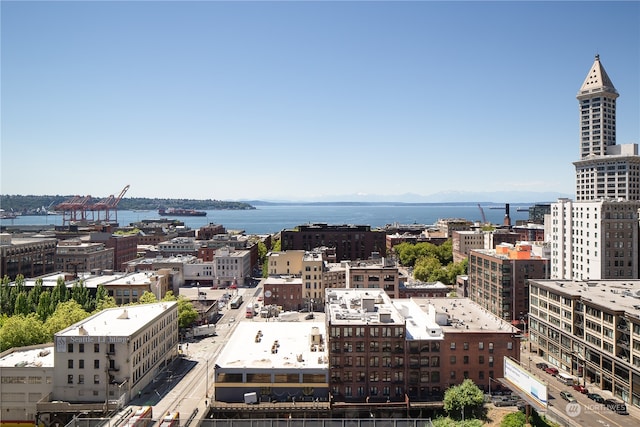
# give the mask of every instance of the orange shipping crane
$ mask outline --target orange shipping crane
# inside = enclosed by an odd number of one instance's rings
[[[105,222],[117,222],[117,206],[123,197],[130,187],[128,184],[122,190],[118,196],[111,195],[90,206],[89,209],[94,212],[97,212],[97,217],[95,220],[98,222],[104,221]],[[104,216],[105,217],[101,218],[101,212],[104,212]]]
[[[117,197],[111,195],[106,198],[94,203],[92,196],[74,196],[62,202],[55,207],[56,211],[62,212],[63,218],[63,225],[66,226],[73,223],[102,222],[117,222],[117,206],[130,186],[126,185]],[[91,217],[89,219],[89,213],[91,213]]]

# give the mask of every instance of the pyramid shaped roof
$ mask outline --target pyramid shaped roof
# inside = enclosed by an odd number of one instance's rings
[[[594,62],[580,89],[579,94],[590,93],[597,91],[606,91],[617,95],[617,92],[611,80],[600,62],[599,55],[596,55]]]

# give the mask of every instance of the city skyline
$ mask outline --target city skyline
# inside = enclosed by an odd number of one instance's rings
[[[574,194],[575,177],[572,162],[579,158],[579,110],[576,95],[597,53],[620,95],[617,101],[617,144],[640,143],[640,39],[638,32],[639,2],[182,2],[2,2],[2,100],[1,194],[112,194],[130,183],[128,196],[234,200],[267,199],[308,200],[334,195],[427,195],[446,192],[540,191]],[[608,24],[596,30],[593,21]]]

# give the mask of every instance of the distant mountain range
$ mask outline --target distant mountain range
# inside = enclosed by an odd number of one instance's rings
[[[397,195],[378,195],[372,194],[330,195],[313,198],[306,198],[283,200],[241,200],[254,206],[272,204],[283,204],[316,203],[328,204],[363,203],[382,203],[386,204],[401,203],[413,204],[434,203],[440,204],[445,203],[493,203],[498,204],[511,203],[518,204],[545,203],[554,202],[561,198],[573,198],[574,195],[554,192],[511,191],[479,192],[449,191],[436,193],[429,195],[423,195],[408,193]]]

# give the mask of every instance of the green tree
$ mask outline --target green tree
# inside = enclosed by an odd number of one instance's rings
[[[190,300],[189,300],[183,296],[179,296],[177,300],[178,306],[178,323],[180,328],[184,328],[189,327],[198,319],[199,315],[197,311],[193,305]]]
[[[421,281],[430,282],[440,281],[446,284],[449,284],[448,276],[439,259],[433,256],[421,258],[416,262],[413,274],[416,279]]]
[[[281,239],[276,239],[273,244],[272,247],[272,251],[275,252],[279,252],[283,249],[281,249],[282,245]]]
[[[94,308],[92,312],[98,312],[108,308],[112,308],[117,306],[114,298],[109,295],[107,289],[103,285],[99,285],[97,289],[95,299]]]
[[[140,297],[138,303],[141,304],[147,304],[154,303],[158,302],[156,295],[151,292],[147,291],[145,291]]]
[[[51,341],[51,340],[42,322],[34,312],[26,316],[21,314],[5,318],[2,322],[0,329],[0,352],[1,352],[13,347],[19,347],[44,343]]]
[[[11,282],[9,276],[5,275],[0,283],[0,313],[6,314],[7,316],[12,314],[12,309],[13,311],[14,305],[10,301],[10,297],[11,289],[10,284]]]
[[[54,311],[52,308],[52,304],[51,291],[46,290],[41,293],[39,298],[37,307],[36,312],[41,321],[46,321]]]
[[[484,424],[482,420],[478,419],[472,419],[463,421],[459,420],[455,420],[449,417],[438,417],[432,421],[434,427],[482,427]]]
[[[55,309],[59,303],[65,302],[69,299],[68,292],[64,278],[61,275],[57,280],[56,286],[52,289],[52,303]]]
[[[84,282],[81,280],[75,282],[72,287],[70,292],[71,298],[77,302],[85,311],[89,313],[92,312],[95,306],[95,299],[93,302],[91,298],[90,299],[89,290],[84,286]]]
[[[29,291],[28,296],[28,302],[32,312],[36,311],[39,303],[40,295],[44,292],[43,281],[40,277],[35,282],[34,287]]]
[[[520,411],[510,413],[504,416],[500,424],[500,427],[523,427],[526,422],[526,417],[524,413]]]
[[[28,298],[26,292],[22,291],[17,296],[15,300],[14,310],[13,311],[14,315],[21,314],[25,316],[33,311],[29,305]]]
[[[258,249],[258,262],[259,264],[263,264],[265,262],[267,253],[267,248],[263,241],[258,241],[257,245]]]
[[[70,300],[58,304],[55,312],[45,321],[45,327],[49,335],[49,339],[52,340],[55,333],[72,325],[73,324],[82,320],[90,315],[74,300]]]
[[[444,408],[452,417],[456,418],[460,417],[464,420],[466,412],[472,412],[481,407],[484,402],[483,392],[469,379],[465,379],[462,384],[450,387],[445,391],[444,400]]]

